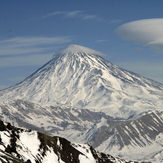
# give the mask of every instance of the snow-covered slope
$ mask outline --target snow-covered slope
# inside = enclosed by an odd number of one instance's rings
[[[101,120],[101,118],[109,119],[109,117],[105,114],[101,112],[93,112],[86,109],[85,109],[63,108],[59,107],[48,106],[44,107],[34,103],[26,101],[18,100],[14,100],[16,101],[9,101],[1,103],[0,104],[0,119],[4,121],[9,122],[15,126],[16,126],[33,129],[52,135],[58,135],[69,138],[69,140],[72,140],[77,141],[78,137],[77,135],[82,133],[83,132],[84,132],[93,126],[96,122]],[[80,136],[79,142],[81,142],[81,138]]]
[[[142,112],[151,109],[162,109],[163,101],[163,85],[154,81],[148,79],[134,73],[125,70],[101,58],[101,53],[91,49],[84,47],[76,45],[70,45],[65,49],[55,54],[53,59],[51,60],[37,71],[20,83],[4,90],[0,91],[0,101],[3,101],[17,99],[21,99],[30,101],[44,105],[61,106],[92,109],[103,111],[106,113],[115,117],[121,117],[126,118],[137,115]]]
[[[0,162],[3,163],[59,163],[126,163],[125,161],[111,156],[110,155],[98,152],[95,150],[90,146],[86,144],[82,144],[72,143],[63,138],[59,137],[51,137],[47,135],[34,131],[22,129],[11,126],[11,124],[6,124],[2,121],[0,121]]]
[[[82,109],[66,108],[48,106],[44,107],[34,103],[20,100],[10,101],[4,102],[0,104],[0,118],[13,124],[20,127],[27,128],[35,129],[35,130],[50,134],[52,136],[57,135],[65,138],[71,141],[79,143],[88,143],[96,149],[101,152],[112,154],[113,156],[117,156],[127,160],[147,160],[157,159],[157,157],[163,148],[163,112],[159,111],[149,111],[146,113],[141,114],[135,119],[131,119],[127,120],[114,118],[109,116],[102,112],[94,112],[86,109]],[[152,163],[156,163],[155,161]]]
[[[151,156],[158,153],[163,150],[163,112],[159,112],[157,111],[153,112],[149,111],[149,112],[145,114],[139,118],[134,120],[128,120],[112,121],[108,120],[106,125],[101,125],[99,128],[97,123],[91,130],[90,130],[84,135],[87,137],[87,141],[94,147],[100,151],[106,152],[111,154],[115,154],[120,156],[125,159],[145,160],[147,156]],[[94,133],[94,134],[90,136],[89,133]],[[90,131],[94,129],[94,132]]]

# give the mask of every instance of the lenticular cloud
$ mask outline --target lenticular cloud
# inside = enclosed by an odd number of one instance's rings
[[[135,21],[124,24],[119,27],[116,31],[121,37],[122,39],[130,41],[133,41],[134,43],[141,44],[143,45],[152,47],[155,51],[163,53],[163,19],[159,18],[157,19],[147,19]]]

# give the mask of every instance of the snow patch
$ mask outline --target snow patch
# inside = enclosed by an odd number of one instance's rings
[[[49,148],[48,152],[47,150],[46,153],[42,161],[42,163],[66,163],[64,162],[59,158],[58,157],[54,152],[52,148]]]
[[[10,144],[10,136],[8,132],[6,131],[2,131],[4,132],[0,132],[0,136],[2,140],[1,140],[5,146],[6,148],[8,144],[9,146]],[[3,148],[3,146],[0,146],[0,148],[4,149]]]
[[[38,153],[39,148],[40,144],[40,142],[38,138],[38,135],[36,131],[31,131],[33,132],[24,132],[20,133],[20,140],[24,147],[28,149],[32,154],[36,156]]]
[[[96,163],[96,160],[92,158],[86,157],[85,155],[81,155],[80,153],[79,157],[80,163]]]
[[[106,119],[102,117],[100,122],[96,124],[97,128],[99,128],[103,126],[108,126],[107,119]]]

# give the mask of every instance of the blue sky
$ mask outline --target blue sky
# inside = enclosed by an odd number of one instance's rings
[[[163,12],[162,8],[163,4],[163,0],[81,0],[0,0],[0,90],[15,84],[21,81],[51,59],[54,53],[64,48],[70,44],[76,44],[88,47],[106,54],[104,58],[113,63],[121,67],[157,81],[163,83]]]

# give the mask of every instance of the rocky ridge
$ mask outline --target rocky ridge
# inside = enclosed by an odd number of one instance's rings
[[[59,163],[113,163],[127,163],[127,162],[118,158],[115,158],[110,155],[102,153],[99,152],[95,150],[90,146],[86,144],[79,144],[70,142],[67,140],[63,138],[55,136],[53,137],[43,134],[39,132],[14,127],[9,123],[5,123],[2,121],[0,121],[0,162],[3,163]]]

